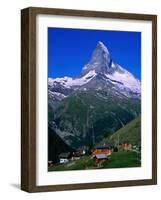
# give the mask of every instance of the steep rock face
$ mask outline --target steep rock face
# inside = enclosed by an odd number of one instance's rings
[[[140,112],[141,83],[129,72],[118,64],[114,63],[108,50],[102,42],[99,41],[89,61],[82,69],[82,71],[79,77],[74,77],[48,78],[48,89],[49,115],[50,115],[49,119],[53,125],[53,130],[69,145],[75,148],[79,147],[83,145],[89,146],[92,140],[94,140],[98,142],[104,137],[111,134],[138,116]]]
[[[112,71],[112,59],[107,48],[106,48],[102,42],[98,42],[98,43],[95,50],[94,51],[90,60],[88,63],[88,64],[85,65],[82,70],[82,75],[84,75],[88,73],[89,71],[94,70],[95,70],[96,73],[103,73],[107,74],[111,72],[109,71]]]

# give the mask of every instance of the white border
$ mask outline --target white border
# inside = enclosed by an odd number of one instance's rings
[[[113,19],[108,19],[84,17],[76,17],[41,15],[37,15],[37,42],[36,50],[37,54],[37,63],[36,67],[37,73],[37,114],[36,129],[37,127],[36,146],[36,183],[38,186],[43,185],[68,184],[79,183],[102,182],[114,181],[131,180],[152,179],[152,107],[152,23],[148,21]],[[48,75],[47,71],[48,67],[47,62],[47,27],[58,27],[91,29],[106,30],[139,31],[142,35],[141,49],[142,57],[142,77],[141,75],[142,83],[142,166],[138,168],[109,169],[95,170],[67,171],[68,172],[47,172],[47,143],[47,129],[48,120],[47,113],[47,79]]]

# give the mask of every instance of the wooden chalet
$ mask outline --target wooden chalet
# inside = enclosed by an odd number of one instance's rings
[[[93,150],[92,155],[93,158],[95,158],[99,160],[104,159],[108,159],[108,158],[111,154],[113,150],[111,147],[107,146],[101,146],[97,147]]]

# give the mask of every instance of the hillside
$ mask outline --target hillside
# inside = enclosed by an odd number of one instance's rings
[[[74,148],[82,146],[88,146],[92,145],[93,135],[92,137],[92,133],[94,136],[95,144],[99,142],[105,137],[113,133],[127,123],[137,117],[140,113],[140,100],[122,97],[110,94],[106,92],[101,91],[97,92],[94,90],[88,90],[88,92],[84,91],[77,91],[77,93],[74,93],[60,102],[54,110],[53,115],[49,117],[52,122],[55,123],[55,132],[69,145]]]
[[[54,163],[59,161],[59,154],[63,152],[71,152],[74,150],[66,144],[51,128],[49,125],[48,132],[48,159],[49,161],[53,161]]]
[[[137,117],[137,118],[133,120],[122,128],[120,129],[110,136],[106,137],[108,138],[103,139],[101,143],[99,144],[109,143],[113,143],[115,144],[119,142],[120,143],[128,142],[132,144],[133,145],[139,145],[140,147],[141,143],[141,116]]]

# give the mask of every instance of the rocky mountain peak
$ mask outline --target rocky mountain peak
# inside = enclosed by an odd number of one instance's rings
[[[96,73],[108,73],[111,67],[112,63],[112,59],[109,52],[107,48],[103,43],[104,42],[99,41],[97,44],[95,49],[92,54],[90,61],[84,66],[82,70],[82,74],[83,76],[89,72],[89,71],[94,70],[95,70]]]
[[[99,41],[97,44],[97,49],[100,49],[108,54],[109,54],[109,52],[107,48],[104,44],[103,42]]]
[[[95,90],[99,88],[106,91],[110,89],[112,92],[117,91],[127,97],[140,98],[141,88],[141,84],[139,80],[134,77],[131,73],[121,66],[113,61],[107,48],[103,43],[104,42],[99,41],[96,46],[89,61],[83,68],[81,73],[79,77],[67,77],[53,78],[49,78],[48,81],[49,94],[51,101],[58,101],[63,99],[67,97],[74,92],[81,90],[85,91],[89,88]]]

